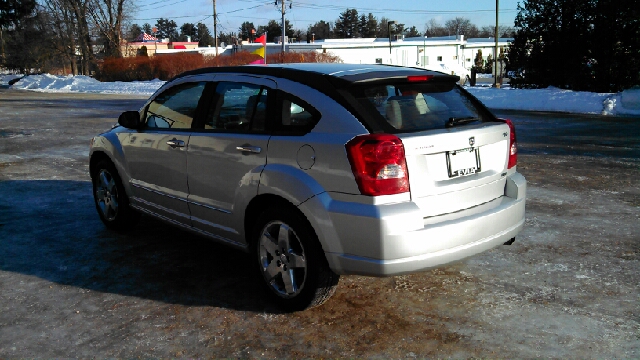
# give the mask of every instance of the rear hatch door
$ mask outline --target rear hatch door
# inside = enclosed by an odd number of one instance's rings
[[[497,119],[474,98],[455,83],[456,78],[444,75],[392,78],[357,85],[349,89],[365,110],[369,127],[382,132],[396,134],[404,144],[410,183],[411,199],[421,208],[424,218],[458,211],[490,201],[503,195],[508,161],[509,129],[507,124]]]

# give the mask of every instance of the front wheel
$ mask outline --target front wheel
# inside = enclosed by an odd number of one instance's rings
[[[296,311],[321,305],[329,299],[334,293],[340,277],[330,269],[314,231],[303,216],[296,211],[285,207],[275,207],[267,210],[259,217],[254,235],[254,253],[257,257],[258,270],[268,293],[272,300],[282,308],[289,311]]]
[[[133,226],[139,218],[139,214],[130,208],[128,199],[120,178],[115,167],[110,161],[102,160],[97,165],[92,177],[94,199],[97,211],[104,224],[108,227],[117,230],[125,230]]]

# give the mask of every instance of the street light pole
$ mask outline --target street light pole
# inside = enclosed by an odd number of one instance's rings
[[[389,39],[389,46],[390,56],[391,54],[391,40],[392,42],[391,35],[391,26],[396,24],[396,21],[388,21],[387,23]]]
[[[421,63],[423,67],[426,67],[426,61],[423,60],[426,58],[426,41],[427,35],[424,35],[423,40],[423,50],[422,59]]]
[[[495,36],[494,61],[494,67],[493,65],[494,71],[494,87],[498,88],[501,86],[498,82],[498,38],[499,34],[498,25],[499,3],[499,0],[496,0],[496,15]]]
[[[217,29],[217,21],[216,4],[216,0],[213,0],[213,11],[214,29],[214,33],[215,53],[217,57],[218,55],[218,48]]]

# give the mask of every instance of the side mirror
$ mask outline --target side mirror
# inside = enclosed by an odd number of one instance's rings
[[[120,115],[118,119],[118,123],[122,126],[126,128],[133,129],[139,129],[141,125],[140,116],[139,111],[125,111]]]

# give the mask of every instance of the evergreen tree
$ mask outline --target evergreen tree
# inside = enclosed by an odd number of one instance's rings
[[[179,36],[177,29],[177,24],[172,20],[161,18],[156,23],[157,30],[158,28],[157,34],[157,38],[160,40],[167,38],[171,41],[177,40]]]
[[[508,53],[509,67],[523,74],[522,78],[515,79],[514,86],[535,87],[553,86],[578,90],[588,90],[604,92],[617,91],[640,83],[640,9],[636,1],[588,0],[525,0],[518,8],[515,24],[517,31]]]
[[[389,32],[388,25],[389,19],[385,17],[382,17],[378,23],[377,36],[375,37],[380,38],[388,38],[389,36]]]
[[[252,22],[244,21],[239,28],[239,33],[238,35],[243,39],[250,39],[252,34],[251,31],[252,30],[256,28]]]
[[[413,26],[404,31],[404,36],[407,37],[416,37],[420,36],[420,34],[415,26]]]
[[[487,57],[487,59],[483,71],[486,74],[492,74],[493,72],[493,57],[490,53]]]
[[[197,42],[200,40],[198,36],[198,33],[196,25],[192,23],[184,23],[180,28],[180,33],[179,40],[182,41],[187,41],[189,36],[192,42]]]
[[[336,37],[341,38],[354,38],[361,37],[359,30],[359,20],[358,13],[356,9],[348,9],[341,13],[338,19],[336,20],[334,30]]]
[[[266,26],[259,26],[257,30],[257,36],[267,31],[267,42],[274,42],[276,37],[280,37],[282,32],[281,26],[281,22],[274,20],[270,20]],[[286,30],[285,35],[291,38],[294,33],[292,26],[287,19],[285,22],[285,26]]]
[[[21,21],[29,17],[34,11],[36,4],[36,0],[0,0],[0,27],[5,28],[12,26],[18,26]]]
[[[197,31],[198,45],[199,47],[203,47],[214,46],[215,41],[214,40],[208,28],[205,24],[201,23],[197,23]]]
[[[322,20],[312,25],[307,29],[311,39],[312,35],[310,34],[316,34],[312,36],[317,40],[328,39],[335,37],[333,32],[331,24]]]
[[[366,37],[372,38],[377,36],[378,22],[377,20],[372,13],[368,13],[367,20],[365,28],[363,30],[364,33],[366,33]]]
[[[126,36],[127,41],[132,41],[136,39],[143,31],[143,30],[139,25],[135,23],[131,25],[127,31]]]
[[[479,49],[474,60],[474,67],[475,67],[477,72],[482,72],[483,65],[483,56],[482,51],[483,50]]]

